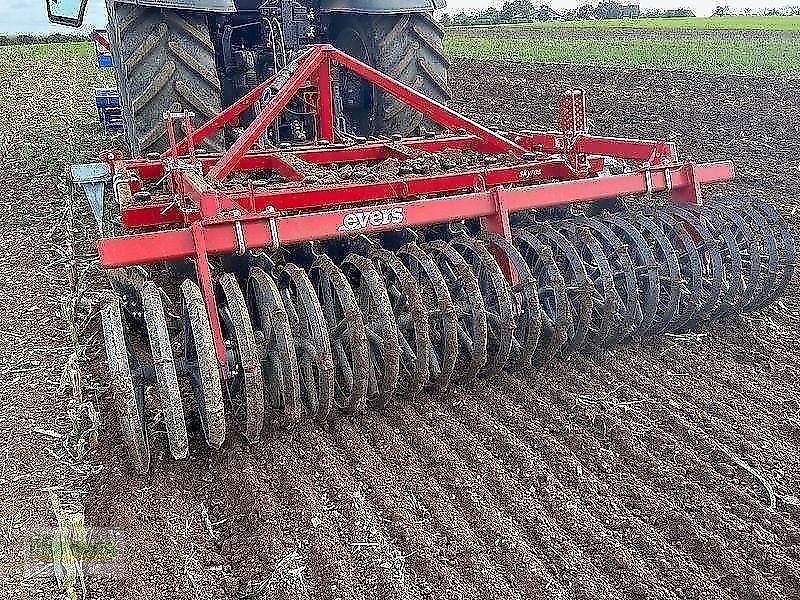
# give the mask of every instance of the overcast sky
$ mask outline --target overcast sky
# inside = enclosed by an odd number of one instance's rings
[[[34,33],[58,31],[72,31],[68,28],[48,24],[44,0],[0,0],[0,33]],[[797,2],[786,0],[641,0],[640,4],[643,10],[651,8],[672,8],[682,6],[689,6],[700,16],[708,16],[717,4],[728,4],[733,11],[748,7],[756,11],[770,7],[779,7]],[[492,4],[499,7],[503,0],[448,0],[448,12],[456,12],[460,10],[481,9]],[[104,0],[90,0],[86,20],[86,24],[104,27],[106,21]],[[578,4],[578,0],[552,0],[551,4],[555,9],[573,8]]]

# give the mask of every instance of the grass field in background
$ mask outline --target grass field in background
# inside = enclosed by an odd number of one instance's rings
[[[777,16],[729,16],[725,17],[652,18],[570,21],[550,21],[516,24],[494,25],[476,25],[469,28],[481,28],[504,27],[545,29],[550,28],[594,28],[598,29],[609,28],[652,29],[697,29],[732,30],[796,31],[800,31],[800,16],[785,17]]]
[[[668,30],[655,36],[648,27],[610,30],[597,23],[619,23],[594,21],[595,27],[579,27],[566,33],[562,28],[531,28],[527,36],[520,29],[503,26],[465,31],[447,30],[444,47],[450,56],[464,58],[506,60],[525,62],[612,66],[617,67],[667,69],[714,73],[800,77],[800,37],[782,34],[772,29],[739,35],[717,28],[705,35],[697,35],[696,31]],[[741,18],[728,18],[729,23],[738,22]],[[638,20],[634,22],[648,24],[651,20]],[[718,19],[698,19],[716,23]],[[652,21],[673,21],[673,19],[660,19]]]

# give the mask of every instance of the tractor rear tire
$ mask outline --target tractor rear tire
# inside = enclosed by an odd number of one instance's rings
[[[210,37],[207,15],[197,12],[147,7],[107,0],[109,30],[114,56],[116,75],[131,154],[135,157],[154,152],[162,152],[169,146],[163,113],[178,110],[187,110],[194,113],[193,124],[198,125],[208,120],[221,110],[221,87],[216,68],[214,45]],[[223,136],[219,134],[207,139],[201,147],[216,152],[223,149]]]
[[[335,46],[441,104],[445,104],[452,98],[447,75],[449,61],[444,53],[443,42],[444,30],[429,13],[403,13],[390,15],[366,15],[360,14],[339,16],[330,24],[330,38]],[[425,123],[423,115],[379,89],[368,86],[360,90],[360,96],[355,102],[342,91],[347,124],[359,135],[370,136],[397,134],[415,135]]]

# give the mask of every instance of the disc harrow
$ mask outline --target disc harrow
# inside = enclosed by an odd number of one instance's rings
[[[707,321],[763,308],[786,292],[797,261],[795,243],[783,218],[762,202],[703,202],[702,185],[733,178],[731,163],[681,164],[673,145],[659,140],[625,140],[592,136],[587,131],[583,93],[572,91],[562,98],[559,132],[493,133],[328,46],[315,46],[296,58],[276,81],[268,81],[195,131],[187,113],[164,115],[170,149],[159,158],[125,160],[113,151],[105,156],[128,235],[100,240],[99,253],[113,290],[102,306],[102,325],[122,436],[137,472],[148,471],[152,445],[162,441],[177,460],[193,452],[192,423],[198,421],[206,446],[220,449],[230,431],[252,444],[265,435],[267,421],[328,420],[338,414],[387,409],[427,393],[445,394],[477,377],[490,377],[501,371],[523,373],[575,352],[590,352],[647,336],[694,330]],[[441,130],[412,138],[362,140],[334,128],[336,82],[329,67],[335,63],[426,114]],[[299,93],[314,109],[315,137],[276,149],[265,143],[272,122]],[[194,147],[253,107],[255,118],[223,155],[200,155]],[[626,173],[604,175],[607,156],[626,161]],[[187,274],[182,281],[170,281],[160,264]],[[185,139],[177,141],[175,122],[180,120]],[[459,153],[460,160],[442,160],[440,153]],[[631,194],[646,197],[645,203],[627,203]]]

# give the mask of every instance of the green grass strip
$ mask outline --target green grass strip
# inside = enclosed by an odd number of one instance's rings
[[[651,18],[572,21],[550,21],[527,23],[505,24],[501,27],[545,29],[550,28],[602,29],[613,28],[654,29],[701,29],[726,30],[800,31],[800,17],[796,16],[787,17],[783,16],[730,16],[724,17]],[[472,28],[497,27],[499,25],[477,25]]]
[[[579,39],[536,39],[482,38],[448,35],[445,39],[446,49],[450,56],[463,58],[541,63],[559,63],[640,68],[673,69],[713,73],[800,76],[800,45],[794,40],[759,40],[692,37],[672,37],[660,39],[648,39],[604,37]]]

